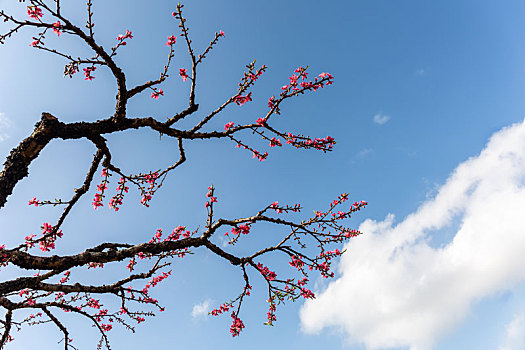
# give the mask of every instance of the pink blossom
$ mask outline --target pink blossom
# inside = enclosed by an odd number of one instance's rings
[[[43,231],[43,235],[45,233],[48,233],[52,231],[53,227],[52,225],[46,222],[47,223],[43,223],[41,227]]]
[[[170,46],[176,43],[176,37],[173,35],[172,35],[168,37],[168,40],[165,45]]]
[[[181,77],[184,82],[187,81],[188,77],[186,69],[182,68],[179,71],[179,73]]]
[[[37,19],[38,19],[43,16],[42,10],[37,6],[27,6],[27,14],[28,14],[30,18]]]
[[[162,89],[160,89],[157,91],[152,92],[151,97],[157,100],[160,97],[158,96],[163,96],[164,94]]]
[[[144,205],[144,206],[149,207],[149,203],[147,203],[151,200],[152,196],[149,194],[144,194],[140,202]]]
[[[102,184],[97,185],[97,191],[101,191],[100,192],[107,190],[107,185],[104,183],[100,183]]]
[[[277,276],[275,272],[269,270],[268,267],[265,266],[260,263],[258,263],[257,266],[257,268],[265,278],[269,281],[275,280],[276,276]]]
[[[61,25],[60,21],[56,21],[58,22],[53,23],[53,30],[55,34],[56,32],[57,36],[59,36],[63,33],[59,30],[61,29]]]
[[[221,30],[219,32],[219,36],[225,37],[225,33]]]
[[[243,324],[242,320],[237,317],[233,311],[231,315],[233,322],[230,328],[230,332],[232,335],[234,337],[239,335],[243,328],[245,328],[244,324]]]
[[[330,73],[322,72],[324,73],[320,73],[319,76],[320,78],[324,78],[333,79],[333,77]]]
[[[121,34],[115,39],[121,41],[122,41],[128,38],[133,38],[132,33],[128,30],[127,29],[125,34]]]
[[[55,249],[55,245],[54,241],[50,241],[42,240],[44,241],[40,241],[39,245],[40,249],[44,252],[47,252],[53,249]]]
[[[92,298],[88,300],[87,305],[89,307],[97,309],[101,309],[99,308],[101,307],[98,300]]]
[[[270,143],[270,147],[274,147],[277,146],[281,147],[282,145],[280,140],[275,138],[275,137],[271,139]]]
[[[234,123],[232,122],[228,122],[230,123],[225,124],[225,129],[226,131],[229,130],[229,129],[234,127]]]
[[[34,41],[30,43],[30,46],[34,47],[40,44],[41,44],[41,43],[40,39],[38,39],[34,37],[33,36]]]
[[[93,201],[92,200],[92,205],[95,210],[99,207],[103,206],[102,201],[102,194],[98,193],[95,193]]]
[[[251,94],[251,92],[245,96],[239,95],[235,97],[234,98],[234,102],[238,105],[243,105],[248,102],[251,101],[252,101]]]
[[[63,284],[68,281],[68,280],[70,276],[70,272],[69,270],[64,273],[64,276],[65,277],[61,278],[60,283]]]
[[[264,154],[262,154],[258,151],[257,150],[253,150],[253,157],[251,158],[256,158],[260,161],[264,161],[267,158],[268,154],[266,151]]]
[[[91,66],[83,69],[85,76],[85,80],[89,80],[90,81],[94,79],[96,78],[92,76],[91,77],[91,73],[95,71],[96,69],[96,67],[95,66]]]
[[[299,257],[294,255],[293,257],[292,255],[292,260],[293,261],[289,262],[290,266],[295,267],[299,270],[304,266],[304,262],[302,261],[300,255]]]
[[[303,288],[301,291],[301,296],[302,296],[306,299],[313,299],[315,298],[315,294],[310,290],[306,288]]]

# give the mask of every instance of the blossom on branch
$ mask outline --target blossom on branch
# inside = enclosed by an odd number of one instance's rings
[[[96,67],[95,66],[91,66],[83,69],[85,77],[85,80],[89,80],[90,81],[96,78],[91,75],[92,71],[93,73],[96,69]]]
[[[160,89],[157,91],[152,92],[151,97],[157,100],[160,97],[158,96],[163,96],[164,94],[163,90],[161,89]]]
[[[246,327],[240,317],[245,298],[252,294],[251,278],[259,278],[268,294],[267,326],[277,323],[276,308],[284,302],[316,298],[311,289],[312,273],[329,279],[334,276],[333,262],[345,252],[339,245],[362,233],[346,226],[345,221],[368,204],[358,200],[348,206],[348,194],[341,194],[324,209],[315,211],[312,217],[298,218],[304,208],[299,204],[283,204],[269,199],[266,206],[248,216],[218,216],[224,196],[219,202],[216,187],[207,187],[204,209],[201,205],[196,210],[204,219],[192,229],[177,223],[166,229],[156,227],[141,239],[140,232],[133,233],[133,241],[115,242],[111,233],[93,225],[93,229],[102,231],[97,237],[109,237],[93,245],[65,255],[59,250],[52,253],[63,236],[62,227],[71,212],[89,203],[83,197],[92,197],[91,206],[99,211],[92,214],[104,222],[104,201],[107,196],[109,210],[119,213],[129,192],[136,192],[129,196],[148,210],[167,177],[189,158],[185,147],[202,141],[231,140],[236,147],[251,153],[255,159],[263,162],[276,147],[290,146],[327,152],[332,150],[336,140],[329,136],[317,137],[280,129],[273,118],[280,118],[281,105],[300,95],[318,90],[333,83],[334,77],[326,72],[308,80],[307,67],[298,67],[285,81],[285,85],[265,102],[264,111],[224,123],[218,116],[235,104],[241,106],[255,99],[254,86],[267,69],[267,65],[255,66],[255,60],[249,63],[230,95],[208,112],[199,110],[197,72],[207,56],[225,35],[223,31],[215,32],[208,45],[198,52],[193,45],[188,24],[182,13],[183,4],[177,5],[173,15],[179,23],[180,39],[186,44],[190,67],[178,69],[178,73],[184,83],[190,78],[189,94],[180,110],[170,111],[167,119],[152,112],[143,117],[132,114],[129,102],[136,96],[145,94],[156,100],[165,93],[159,86],[167,79],[177,37],[169,35],[166,44],[171,49],[160,75],[135,86],[130,85],[130,76],[115,58],[118,48],[134,37],[130,31],[117,35],[115,47],[106,50],[93,32],[92,0],[87,0],[87,23],[77,24],[60,12],[60,1],[49,7],[40,1],[31,1],[26,14],[37,21],[19,20],[0,11],[0,15],[11,28],[0,36],[0,43],[23,27],[34,30],[32,46],[65,60],[64,76],[71,76],[83,68],[85,80],[93,80],[96,68],[107,70],[116,83],[116,102],[113,114],[96,120],[67,122],[47,113],[43,114],[33,133],[11,152],[0,175],[0,207],[5,205],[17,182],[29,174],[30,165],[50,142],[60,139],[89,141],[96,151],[82,181],[70,191],[70,199],[39,200],[35,197],[28,199],[28,206],[65,206],[53,223],[44,222],[37,233],[21,233],[19,245],[11,248],[0,245],[0,267],[12,269],[21,275],[0,285],[1,331],[0,348],[13,339],[10,333],[25,325],[54,324],[61,333],[64,347],[72,349],[68,318],[62,319],[63,312],[88,318],[100,335],[99,348],[110,348],[108,334],[118,324],[131,331],[164,308],[154,296],[155,287],[171,276],[170,263],[205,250],[239,269],[244,283],[237,296],[224,302],[210,312],[214,316],[230,314],[231,318],[230,333],[235,338]],[[147,129],[176,142],[174,150],[171,142],[159,142],[159,148],[168,144],[167,152],[175,152],[173,162],[160,169],[148,169],[128,174],[126,169],[142,167],[140,163],[126,164],[110,142],[114,136],[127,131]],[[66,49],[62,51],[44,46],[45,34],[52,31],[59,36],[65,32],[84,43],[91,53],[79,58]],[[103,279],[90,281],[86,270],[96,269],[97,274],[107,270],[109,264],[112,270]],[[266,260],[280,254],[283,265],[271,271]],[[247,241],[264,242],[263,248],[249,242],[241,249],[233,249],[232,245]],[[53,21],[43,22],[43,10],[48,12]],[[279,228],[270,235],[266,231],[269,226]],[[114,174],[119,181],[111,185]],[[122,273],[112,273],[119,266]],[[255,147],[254,137],[261,143]]]
[[[60,36],[62,33],[60,29],[61,29],[61,25],[60,21],[56,21],[58,22],[53,23],[53,30],[56,35],[57,33],[57,36]]]
[[[176,37],[173,35],[172,35],[168,37],[168,40],[165,45],[170,46],[175,44],[176,42]]]
[[[183,82],[187,81],[188,77],[186,69],[182,68],[179,71],[179,75],[180,75],[183,81]]]
[[[43,15],[42,9],[37,6],[27,6],[27,13],[29,17],[35,19],[39,20],[39,18],[43,17],[44,13]]]

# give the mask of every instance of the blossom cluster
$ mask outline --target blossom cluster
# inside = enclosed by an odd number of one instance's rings
[[[57,33],[57,36],[60,36],[62,34],[61,29],[62,28],[61,23],[62,22],[58,21],[54,23],[53,24],[53,30],[56,35]]]
[[[241,319],[237,317],[237,315],[233,312],[232,312],[231,316],[233,320],[232,324],[230,328],[230,333],[231,333],[233,337],[238,336],[240,333],[245,327]]]
[[[177,226],[176,228],[172,230],[172,233],[163,241],[176,241],[180,239],[181,235],[181,233],[183,238],[187,238],[191,237],[193,233],[191,231],[187,230],[186,231],[186,226]]]
[[[165,45],[170,46],[175,44],[176,42],[176,37],[173,35],[172,35],[168,37],[168,40]]]
[[[185,82],[186,82],[189,77],[187,73],[186,69],[182,68],[179,71],[179,75],[180,75],[184,83]]]
[[[139,175],[133,176],[121,176],[121,177],[117,184],[116,190],[116,194],[110,199],[109,206],[112,210],[118,211],[123,202],[124,194],[129,192],[129,187],[127,185],[128,181],[131,181],[139,187],[142,196],[140,202],[140,203],[149,208],[149,203],[157,189],[162,185],[156,182],[160,176],[158,171],[143,174],[139,173]],[[101,174],[103,178],[102,182],[97,187],[97,193],[95,193],[94,198],[91,205],[96,209],[103,206],[103,199],[105,196],[105,191],[108,190],[109,177],[112,176],[108,169],[104,168]]]
[[[158,187],[157,182],[158,177],[159,179],[159,171],[154,171],[156,172],[152,172],[145,174],[138,174],[137,179],[142,183],[147,184],[146,187],[139,186],[141,190],[142,194],[141,202],[144,206],[149,207],[149,202],[152,198],[155,192]]]
[[[40,248],[43,252],[47,252],[55,248],[55,243],[56,239],[63,236],[62,230],[58,230],[54,228],[51,224],[47,223],[43,223],[41,227],[42,231],[42,237],[38,239],[35,239],[36,235],[32,234],[25,237],[25,245],[26,249],[32,248],[38,243]]]
[[[8,256],[6,252],[5,251],[5,245],[3,244],[1,245],[0,246],[0,266],[6,266],[8,262]]]
[[[257,266],[257,268],[264,277],[269,281],[275,280],[276,276],[277,276],[275,272],[269,270],[268,267],[264,266],[262,263],[258,263]]]
[[[252,96],[251,98],[252,93],[250,91],[246,96],[238,95],[234,97],[234,101],[237,105],[241,106],[250,101],[252,101]]]
[[[156,101],[159,97],[164,95],[164,93],[162,89],[154,89],[152,93],[151,94],[151,98],[156,99]]]
[[[269,142],[269,147],[282,147],[282,142],[278,137],[281,137],[289,144],[297,148],[316,149],[324,152],[331,151],[336,141],[330,136],[322,138],[312,138],[299,134],[294,134],[290,132],[284,133],[278,131],[269,126],[269,119],[274,114],[280,115],[280,105],[285,99],[303,94],[307,91],[316,91],[320,88],[333,83],[333,76],[328,73],[321,73],[313,80],[307,81],[308,74],[306,71],[308,67],[298,67],[289,78],[289,83],[283,86],[278,98],[271,96],[268,100],[268,113],[264,116],[257,118],[251,130]],[[254,70],[254,63],[247,65],[248,70],[239,84],[239,92],[231,100],[240,106],[252,100],[252,93],[243,94],[258,78],[267,68],[263,65],[256,73]],[[231,135],[227,136],[236,143],[235,147],[242,148],[252,151],[253,158],[263,161],[267,158],[268,152],[261,152],[247,145],[247,144]],[[236,125],[232,122],[230,122],[224,125],[227,132]],[[273,136],[266,136],[266,132],[275,133],[277,137]]]
[[[276,201],[274,202],[268,206],[268,208],[273,210],[280,214],[282,213],[295,212],[300,212],[302,208],[300,203],[293,205],[279,206],[279,203],[280,202]]]
[[[33,5],[34,6],[27,6],[27,13],[29,17],[35,19],[39,20],[44,15],[42,11],[42,9],[37,6]]]
[[[127,29],[125,34],[121,34],[116,37],[117,42],[116,47],[115,45],[112,49],[111,57],[112,56],[116,55],[116,52],[119,47],[128,45],[127,44],[126,39],[132,39],[133,37],[132,32],[128,30]]]
[[[153,277],[146,285],[143,290],[144,293],[148,293],[149,288],[155,287],[156,285],[171,275],[171,270],[167,272],[164,272],[160,275]]]
[[[104,192],[108,189],[107,185],[109,181],[109,177],[112,175],[108,172],[107,168],[103,168],[101,172],[101,177],[103,177],[103,181],[98,185],[97,186],[97,193],[95,193],[93,201],[92,200],[92,205],[95,210],[104,205],[102,203],[104,196],[105,198]]]
[[[90,74],[96,70],[96,67],[94,66],[90,66],[83,69],[85,77],[85,80],[89,80],[90,81],[94,79],[96,78]]]
[[[120,209],[119,206],[122,205],[124,194],[128,192],[129,188],[126,184],[126,179],[125,177],[121,177],[116,188],[117,192],[110,200],[109,205],[109,207],[117,211]]]
[[[217,310],[217,308],[214,309],[209,313],[213,316],[217,316],[223,313],[223,312],[227,312],[233,307],[233,303],[231,302],[229,303],[225,303],[221,305],[220,306]]]
[[[228,239],[228,244],[232,244],[232,245],[236,243],[240,237],[241,234],[246,235],[250,233],[251,225],[250,223],[245,223],[247,224],[242,224],[232,227],[231,232],[232,236],[230,238],[229,232],[225,233],[225,235]]]
[[[205,207],[207,208],[212,206],[213,203],[217,202],[217,197],[214,196],[214,189],[213,185],[212,185],[208,187],[208,191],[206,195],[207,199],[208,198],[210,199],[205,202]]]
[[[312,139],[308,137],[304,137],[303,135],[295,135],[289,132],[285,136],[287,144],[291,144],[297,148],[311,148],[324,151],[328,151],[332,150],[334,145],[335,145],[335,141],[332,137],[328,136],[324,138],[316,138]]]
[[[229,123],[225,124],[224,129],[227,131],[232,128],[233,128],[235,124],[232,122],[227,122]]]
[[[128,30],[127,29],[125,34],[121,34],[117,36],[116,40],[120,42],[119,44],[122,45],[126,45],[125,40],[129,38],[133,38],[133,37],[132,33]]]

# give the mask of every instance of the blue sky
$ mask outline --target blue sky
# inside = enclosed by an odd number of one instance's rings
[[[211,182],[217,189],[220,215],[249,215],[273,201],[304,204],[306,212],[323,207],[342,191],[349,191],[353,200],[367,200],[370,205],[355,218],[352,225],[365,233],[350,244],[333,283],[317,281],[318,299],[303,306],[300,302],[280,307],[276,327],[265,327],[266,305],[262,283],[254,283],[254,292],[241,315],[247,327],[238,339],[228,335],[229,320],[192,314],[193,307],[210,301],[210,308],[237,295],[243,283],[239,272],[203,250],[175,264],[172,278],[157,287],[155,295],[168,309],[147,322],[132,335],[123,330],[112,330],[112,347],[202,348],[211,346],[232,349],[302,348],[361,349],[521,349],[525,347],[525,274],[521,271],[525,254],[525,224],[519,213],[524,204],[525,146],[525,43],[523,39],[523,1],[271,1],[257,2],[193,0],[185,3],[185,13],[196,48],[203,49],[219,28],[227,34],[202,65],[196,99],[202,111],[210,111],[234,92],[245,65],[254,59],[270,68],[253,90],[253,103],[230,109],[208,128],[221,128],[227,121],[255,121],[270,95],[276,95],[296,67],[308,65],[312,75],[327,71],[335,76],[335,84],[315,94],[299,97],[284,107],[278,125],[315,136],[332,135],[338,143],[331,154],[285,148],[274,150],[262,164],[224,140],[187,144],[188,162],[169,178],[148,209],[139,205],[137,192],[130,194],[118,215],[106,208],[93,212],[90,203],[92,194],[79,203],[64,227],[63,251],[74,252],[102,241],[148,241],[158,227],[168,230],[180,224],[195,228],[205,222],[204,195]],[[93,120],[112,114],[116,86],[107,71],[97,69],[93,83],[80,77],[62,78],[63,61],[28,46],[34,33],[22,31],[0,48],[0,150],[3,157],[28,134],[44,110],[64,121]],[[59,214],[52,208],[28,208],[28,198],[66,198],[80,184],[94,150],[87,141],[53,141],[30,168],[30,176],[18,184],[0,218],[2,244],[13,245]],[[166,61],[166,37],[179,31],[172,17],[175,2],[158,0],[153,4],[94,0],[96,38],[106,47],[112,46],[117,35],[131,29],[134,37],[116,59],[127,70],[129,86],[157,77]],[[177,155],[175,142],[144,131],[107,137],[120,166],[129,173],[167,167]],[[162,87],[166,95],[156,102],[146,94],[129,103],[129,115],[164,118],[185,107],[188,91],[175,72],[189,63],[181,42],[177,43],[172,76]],[[60,336],[54,329],[42,326],[22,330],[10,349],[53,349]],[[72,320],[73,337],[82,350],[96,345],[96,336],[82,321]],[[78,56],[87,50],[73,39],[49,37],[50,44],[69,48]],[[241,253],[283,232],[262,231]],[[0,8],[25,16],[23,4],[0,0]],[[84,21],[84,7],[64,7],[79,24]]]

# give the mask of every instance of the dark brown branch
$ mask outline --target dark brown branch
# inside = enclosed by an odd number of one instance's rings
[[[36,124],[35,129],[31,135],[25,139],[15,148],[11,152],[4,164],[4,168],[0,174],[0,208],[4,206],[8,196],[12,193],[13,189],[17,182],[28,175],[28,168],[31,162],[39,156],[40,152],[53,138],[53,130],[59,121],[49,113],[43,113],[41,121]]]
[[[54,138],[71,139],[87,138],[93,140],[99,139],[100,135],[132,129],[147,127],[168,136],[184,139],[208,139],[225,137],[233,132],[251,127],[249,126],[238,127],[227,132],[215,132],[204,133],[184,131],[171,128],[164,123],[159,122],[152,117],[115,120],[111,118],[92,122],[79,122],[67,124],[59,122],[57,118],[48,113],[43,113],[41,121],[36,124],[34,132],[11,151],[4,164],[4,168],[0,174],[0,208],[4,206],[16,183],[28,175],[28,168],[31,162],[38,157],[41,150]]]
[[[44,306],[40,308],[44,311],[44,312],[62,332],[64,335],[64,342],[65,350],[68,350],[69,337],[69,333],[64,325],[49,311],[47,307]]]
[[[128,91],[128,99],[141,92],[148,88],[161,83],[168,77],[168,70],[170,66],[172,58],[174,57],[174,50],[173,45],[170,45],[170,50],[167,63],[164,67],[164,69],[159,78],[159,79],[153,81],[149,81],[141,85],[135,87]]]
[[[37,243],[45,239],[49,236],[54,235],[59,230],[65,219],[73,207],[77,202],[89,189],[95,173],[105,153],[105,149],[99,149],[95,155],[89,170],[84,181],[83,185],[79,188],[75,189],[75,194],[69,202],[61,215],[57,223],[53,228],[51,232],[36,240],[33,240],[32,243]],[[15,249],[21,249],[27,245],[24,243]],[[104,142],[101,146],[105,146]],[[103,139],[102,137],[99,138]]]
[[[126,85],[126,78],[124,72],[117,65],[112,58],[103,48],[97,44],[93,36],[91,19],[92,15],[91,10],[91,2],[88,0],[88,23],[89,35],[87,34],[81,29],[73,24],[66,18],[40,1],[40,5],[49,11],[54,16],[65,22],[65,25],[63,26],[82,39],[98,56],[102,58],[113,74],[117,82],[117,87],[118,87],[116,108],[114,118],[118,120],[119,119],[125,118],[127,101],[128,97]]]
[[[4,348],[9,339],[9,334],[11,329],[12,323],[12,309],[8,309],[6,315],[5,321],[3,322],[4,324],[4,331],[0,340],[0,350]]]

